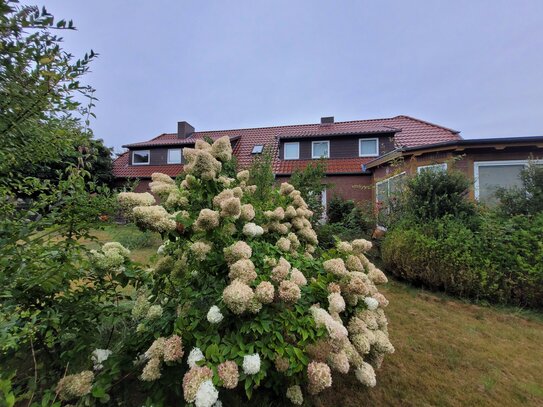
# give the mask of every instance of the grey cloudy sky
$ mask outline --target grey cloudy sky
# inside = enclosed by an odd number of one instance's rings
[[[96,135],[119,152],[121,144],[145,140],[164,132],[175,132],[177,121],[186,120],[200,130],[224,129],[318,122],[321,116],[334,115],[338,121],[386,117],[407,114],[459,130],[465,138],[534,135],[543,135],[543,0],[368,1],[295,1],[221,1],[49,0],[39,3],[35,0],[27,4],[43,4],[58,18],[73,19],[79,31],[64,34],[67,49],[77,56],[92,48],[100,54],[86,80],[97,89],[97,117],[92,126]]]

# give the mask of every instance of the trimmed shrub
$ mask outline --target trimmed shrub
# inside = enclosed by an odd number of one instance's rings
[[[394,228],[386,237],[381,248],[382,256],[386,269],[401,278],[424,285],[432,289],[442,290],[455,295],[497,303],[507,303],[516,305],[543,308],[543,220],[543,214],[530,218],[521,216],[505,219],[490,213],[481,215],[473,229],[457,219],[446,217],[418,225],[405,223]]]

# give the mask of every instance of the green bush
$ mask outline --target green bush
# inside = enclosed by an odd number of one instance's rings
[[[351,240],[361,238],[369,238],[375,224],[375,218],[373,215],[373,209],[371,204],[356,203],[354,200],[348,200],[336,195],[331,199],[327,214],[327,223],[321,224],[316,226],[316,230],[319,238],[319,246],[324,249],[332,248],[337,240]]]
[[[355,202],[352,200],[346,200],[338,195],[334,195],[330,201],[328,206],[327,215],[327,221],[330,223],[342,223],[346,215],[350,213],[355,207]]]
[[[543,227],[543,213],[531,219],[521,216],[505,219],[490,213],[480,215],[473,230],[464,222],[452,217],[446,217],[429,222],[420,224],[406,223],[398,225],[387,235],[382,246],[382,257],[386,268],[399,277],[416,283],[420,283],[432,289],[442,290],[459,296],[499,303],[505,303],[538,308],[543,308]]]
[[[543,212],[543,165],[539,165],[532,161],[530,161],[527,167],[521,171],[520,178],[522,183],[522,187],[502,188],[497,190],[496,195],[500,201],[497,209],[505,216],[521,215],[519,214],[529,215]]]
[[[468,216],[474,213],[474,205],[466,199],[470,183],[466,176],[462,173],[457,171],[450,171],[446,172],[438,171],[424,171],[407,180],[405,192],[406,196],[399,202],[403,202],[401,209],[405,216],[409,216],[418,221],[422,221],[438,219],[446,215],[461,216]]]

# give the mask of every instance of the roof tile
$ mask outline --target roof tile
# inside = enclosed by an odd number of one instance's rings
[[[171,145],[191,145],[198,139],[209,137],[215,139],[225,136],[229,137],[233,140],[239,139],[234,148],[234,154],[238,160],[238,165],[242,168],[246,168],[251,164],[253,157],[252,150],[255,145],[263,145],[272,151],[274,172],[278,174],[289,174],[296,168],[302,167],[315,160],[305,160],[287,161],[279,159],[278,152],[279,138],[299,138],[329,135],[393,133],[396,147],[410,147],[461,139],[458,132],[450,129],[407,116],[397,116],[392,118],[339,122],[327,124],[312,124],[240,129],[195,132],[191,137],[184,139],[177,138],[177,134],[162,134],[149,141],[131,144],[124,147],[147,147]],[[154,172],[163,172],[171,176],[177,175],[182,171],[183,165],[143,166],[129,166],[127,152],[115,160],[113,173],[117,177],[149,177]],[[361,165],[371,160],[366,158],[351,158],[347,159],[327,159],[327,174],[361,172]]]

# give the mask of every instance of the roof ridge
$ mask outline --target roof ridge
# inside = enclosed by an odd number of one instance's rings
[[[393,118],[397,118],[401,117],[409,119],[415,121],[434,127],[443,129],[455,134],[459,134],[461,132],[456,130],[443,126],[427,121],[420,119],[407,115],[398,115]]]
[[[209,130],[200,130],[193,132],[196,133],[213,132],[230,131],[251,130],[268,129],[272,129],[290,127],[302,127],[319,125],[322,123],[306,123],[304,124],[296,124],[273,126],[251,127],[244,128],[226,129],[219,130],[221,129]],[[326,125],[341,124],[366,122],[375,121],[390,120],[394,117],[387,117],[389,118],[367,119],[352,120],[344,121],[340,121],[332,123],[326,123]],[[164,133],[170,135],[175,133]]]

